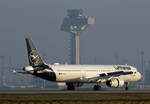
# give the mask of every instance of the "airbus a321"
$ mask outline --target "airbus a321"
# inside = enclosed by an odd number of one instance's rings
[[[135,67],[127,65],[69,65],[63,64],[65,65],[60,64],[56,64],[50,65],[45,63],[40,56],[37,51],[31,39],[27,38],[26,37],[27,52],[28,54],[29,66],[27,66],[23,68],[24,72],[50,81],[62,83],[66,83],[67,89],[68,90],[75,90],[76,87],[79,87],[86,83],[95,83],[95,85],[93,87],[94,90],[100,90],[101,88],[101,83],[107,83],[105,84],[109,87],[117,88],[125,86],[125,90],[128,90],[128,86],[129,82],[132,82],[137,81],[141,79],[141,74],[137,70]]]

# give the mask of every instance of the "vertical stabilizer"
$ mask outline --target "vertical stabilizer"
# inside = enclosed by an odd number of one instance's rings
[[[25,38],[27,47],[28,56],[29,64],[32,66],[37,66],[45,64],[44,63],[37,51],[31,39],[27,38]]]

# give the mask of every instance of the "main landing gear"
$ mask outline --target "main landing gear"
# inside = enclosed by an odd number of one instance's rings
[[[127,82],[125,82],[125,89],[126,91],[129,90],[129,85],[128,87],[129,83]]]
[[[75,90],[75,87],[73,83],[66,83],[67,87],[67,90]]]
[[[97,84],[98,85],[94,85],[93,89],[96,91],[101,90],[101,86]]]

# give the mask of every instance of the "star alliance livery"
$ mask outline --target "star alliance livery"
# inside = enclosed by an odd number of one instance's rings
[[[95,90],[100,90],[101,88],[100,84],[102,83],[106,83],[107,86],[116,88],[123,87],[125,84],[125,90],[128,90],[128,83],[131,82],[137,81],[141,79],[141,75],[137,70],[135,67],[127,65],[66,65],[56,64],[50,65],[45,63],[40,56],[37,51],[31,39],[27,38],[26,39],[27,50],[28,54],[29,66],[24,67],[23,69],[25,73],[31,74],[37,77],[51,81],[56,82],[62,83],[66,83],[68,91],[69,90],[75,90],[76,87],[80,87],[81,86],[85,83],[95,83],[94,87],[92,88]]]

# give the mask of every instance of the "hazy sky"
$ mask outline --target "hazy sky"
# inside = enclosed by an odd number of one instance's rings
[[[47,55],[46,59],[48,63],[53,63],[56,61],[65,63],[69,61],[69,39],[70,34],[65,32],[60,31],[60,25],[62,24],[63,18],[67,15],[66,10],[69,9],[80,8],[84,10],[84,15],[95,17],[96,21],[94,25],[89,26],[87,30],[80,35],[80,53],[82,59],[82,63],[87,64],[113,64],[116,62],[114,60],[115,54],[118,54],[120,59],[120,64],[124,64],[127,63],[132,65],[139,63],[139,57],[140,51],[145,51],[145,61],[150,60],[150,0],[0,0],[0,56],[11,56],[13,59],[13,63],[20,65],[26,65],[28,64],[27,60],[26,49],[24,38],[27,37],[31,37],[34,41],[40,53],[43,54],[43,53]],[[32,32],[29,36],[24,32]]]

